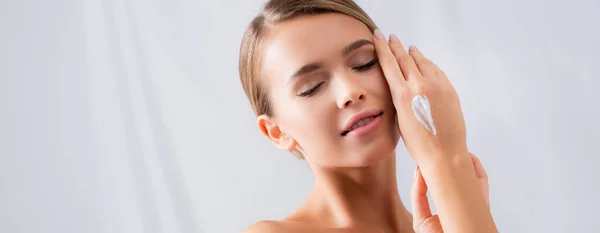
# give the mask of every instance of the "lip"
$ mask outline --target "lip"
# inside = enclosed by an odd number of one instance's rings
[[[377,126],[380,122],[380,116],[383,115],[383,111],[375,109],[368,109],[354,115],[349,119],[344,128],[341,134],[343,136],[345,136],[356,131],[358,131],[362,128],[371,125],[371,123],[377,123]],[[370,117],[375,117],[375,119],[374,119],[368,123],[351,131],[349,131],[354,124],[363,119]],[[369,127],[372,128],[374,127]]]

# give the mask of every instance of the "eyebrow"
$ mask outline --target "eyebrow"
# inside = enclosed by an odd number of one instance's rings
[[[354,42],[349,45],[344,49],[342,54],[344,57],[347,56],[353,51],[366,45],[372,45],[374,46],[373,42],[363,39],[361,39]]]
[[[322,68],[324,63],[320,62],[313,62],[315,63],[310,63],[303,66],[294,73],[288,81],[288,84],[298,77]],[[366,45],[372,45],[374,46],[373,42],[370,41],[365,39],[359,39],[346,46],[342,52],[342,55],[345,57],[349,55],[352,52]]]

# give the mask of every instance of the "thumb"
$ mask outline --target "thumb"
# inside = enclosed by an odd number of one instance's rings
[[[414,178],[414,182],[411,191],[411,203],[413,214],[413,229],[420,229],[421,225],[429,218],[432,216],[427,195],[427,186],[418,166],[416,167]]]
[[[484,195],[488,205],[488,207],[490,206],[489,193],[489,185],[487,172],[485,170],[479,158],[470,152],[469,153],[470,157],[471,157],[474,168],[476,175],[477,178],[481,187],[480,187]]]

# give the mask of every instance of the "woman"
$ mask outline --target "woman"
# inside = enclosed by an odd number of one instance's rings
[[[249,227],[245,232],[497,232],[487,202],[487,177],[478,160],[468,152],[466,145],[465,126],[457,95],[444,73],[412,46],[408,53],[394,34],[387,40],[364,11],[350,0],[272,0],[267,3],[262,12],[250,24],[243,39],[240,52],[240,76],[243,87],[257,116],[258,129],[278,148],[291,151],[295,156],[306,160],[315,175],[314,187],[304,203],[295,211],[281,221],[261,221]],[[411,195],[412,215],[407,211],[398,193],[396,181],[395,147],[401,137],[417,166]],[[426,194],[428,189],[439,214],[431,215]],[[416,95],[420,101],[412,102]],[[429,108],[432,115],[428,118]]]

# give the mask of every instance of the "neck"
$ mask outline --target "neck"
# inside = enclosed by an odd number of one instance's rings
[[[404,206],[400,198],[397,187],[395,152],[371,166],[356,168],[326,168],[312,165],[316,180],[308,200],[313,210],[318,211],[323,220],[340,227],[367,226],[375,226],[383,228],[387,232],[412,232],[412,218]]]

